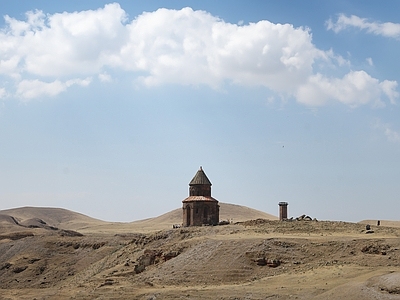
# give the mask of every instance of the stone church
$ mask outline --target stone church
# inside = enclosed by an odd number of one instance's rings
[[[219,221],[219,208],[218,201],[211,196],[211,187],[212,185],[201,166],[189,184],[189,197],[188,197],[182,201],[183,205],[183,226],[217,225]]]

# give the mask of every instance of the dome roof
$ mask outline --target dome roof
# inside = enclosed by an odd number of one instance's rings
[[[200,167],[196,174],[191,181],[190,180],[189,186],[194,185],[212,185],[210,181],[207,177],[201,166]]]
[[[185,203],[190,202],[214,202],[218,203],[219,201],[216,199],[210,196],[190,196],[186,198],[181,202]]]

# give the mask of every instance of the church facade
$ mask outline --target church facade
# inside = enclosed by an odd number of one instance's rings
[[[183,227],[191,226],[216,225],[219,223],[219,209],[218,200],[217,200],[211,196],[211,187],[212,185],[201,166],[189,184],[189,197],[188,197],[182,201],[183,205]]]

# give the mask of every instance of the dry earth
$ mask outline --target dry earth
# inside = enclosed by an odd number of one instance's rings
[[[180,224],[181,208],[156,218],[129,223],[109,223],[66,210],[54,208],[23,208],[0,211],[0,299],[229,299],[400,299],[400,234],[399,221],[381,221],[381,226],[376,226],[376,221],[370,220],[359,223],[296,220],[283,222],[278,221],[275,216],[237,205],[221,204],[222,219],[233,219],[235,223],[230,225],[182,228],[172,229],[172,224]],[[366,223],[374,224],[368,232]]]

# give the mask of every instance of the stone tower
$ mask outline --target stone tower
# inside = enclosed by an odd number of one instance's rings
[[[280,221],[287,220],[287,209],[288,203],[286,202],[279,202],[279,219]]]
[[[218,201],[211,196],[211,184],[201,166],[189,184],[189,197],[188,197],[182,201],[183,205],[183,226],[217,225],[219,221],[219,208]]]

